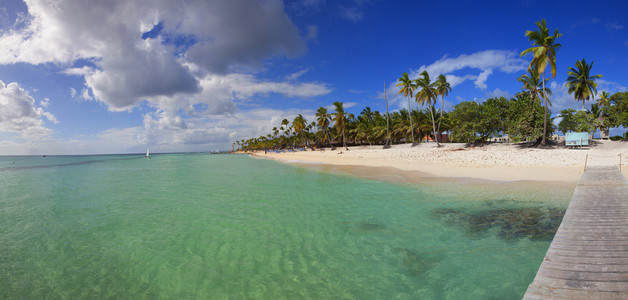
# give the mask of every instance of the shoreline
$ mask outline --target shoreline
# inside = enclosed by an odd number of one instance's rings
[[[463,144],[444,144],[439,149],[432,143],[412,147],[408,144],[394,145],[389,149],[384,150],[381,146],[357,146],[349,147],[349,151],[339,148],[333,151],[329,150],[304,151],[276,153],[272,152],[259,152],[251,153],[251,157],[276,160],[282,162],[303,165],[320,164],[334,166],[338,169],[345,169],[365,167],[374,168],[371,175],[394,176],[404,172],[403,177],[410,178],[413,182],[439,178],[444,179],[464,178],[505,182],[527,181],[564,183],[575,184],[584,172],[585,159],[588,166],[618,165],[620,152],[622,157],[622,174],[628,178],[628,144],[619,142],[604,141],[593,147],[582,149],[557,148],[553,149],[522,148],[512,144],[491,144],[483,147],[465,148]],[[359,172],[355,172],[357,176],[363,177]],[[382,168],[392,168],[387,170]]]

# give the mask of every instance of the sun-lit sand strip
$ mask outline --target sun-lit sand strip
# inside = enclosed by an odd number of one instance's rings
[[[439,149],[433,144],[423,144],[413,147],[408,144],[394,146],[385,150],[380,146],[366,146],[350,147],[348,151],[340,147],[333,151],[328,148],[323,151],[303,151],[279,153],[267,152],[257,152],[252,156],[291,162],[314,162],[333,165],[381,167],[392,167],[400,170],[420,172],[425,176],[448,177],[467,177],[479,179],[507,181],[558,181],[577,182],[584,170],[585,159],[589,166],[618,165],[620,152],[622,157],[622,173],[628,177],[628,143],[603,141],[592,147],[580,149],[570,149],[558,147],[551,149],[525,148],[511,144],[493,144],[482,147],[465,148],[463,144],[444,144]]]

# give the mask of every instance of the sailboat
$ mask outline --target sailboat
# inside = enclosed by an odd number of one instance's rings
[[[149,148],[148,144],[147,147],[147,149],[146,153],[145,158],[150,159]]]

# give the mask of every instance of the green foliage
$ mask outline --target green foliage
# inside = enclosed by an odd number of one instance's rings
[[[614,137],[610,137],[610,140],[614,141],[618,141],[623,140],[623,137],[621,136],[612,136]]]
[[[498,133],[506,130],[507,120],[507,110],[510,102],[504,97],[498,97],[488,99],[480,105],[480,118],[478,128],[478,133],[484,137],[489,137],[496,136]]]
[[[587,64],[586,60],[582,59],[581,61],[576,61],[576,68],[569,67],[568,77],[566,80],[569,94],[574,94],[575,101],[582,101],[584,110],[584,101],[593,97],[597,91],[597,84],[594,80],[601,78],[603,75],[590,75],[593,63]]]
[[[508,100],[502,96],[498,98],[491,98],[480,104],[473,101],[466,101],[455,105],[453,110],[450,114],[452,121],[452,138],[469,143],[481,142],[486,140],[489,137],[495,136],[506,129],[506,115],[508,104]]]
[[[609,98],[611,105],[608,109],[609,125],[613,127],[617,127],[621,125],[628,128],[628,92],[619,92],[614,94]]]
[[[561,111],[561,115],[562,119],[558,125],[558,129],[564,133],[571,132],[587,132],[591,134],[595,131],[598,124],[598,122],[594,115],[588,112],[584,111],[577,111],[573,109],[566,109]]]
[[[472,101],[465,101],[453,106],[453,110],[451,113],[451,117],[453,120],[452,138],[458,141],[463,141],[469,143],[476,141],[477,137],[476,135],[477,129],[476,125],[478,120],[480,119],[480,112],[479,103]]]
[[[545,19],[543,19],[536,23],[538,29],[534,31],[526,31],[525,34],[529,41],[532,42],[533,47],[526,49],[519,56],[523,56],[529,53],[533,53],[533,58],[528,69],[529,70],[534,68],[539,71],[539,73],[545,74],[545,70],[548,64],[550,65],[552,77],[556,77],[556,51],[563,46],[555,41],[563,34],[558,33],[558,29],[556,29],[553,35],[549,36],[549,29],[547,28]]]
[[[529,140],[536,140],[542,138],[544,122],[543,120],[544,110],[538,101],[536,101],[528,95],[518,95],[517,97],[509,101],[507,112],[506,130],[511,138],[514,142]],[[547,132],[548,136],[554,133],[554,127],[550,123]],[[549,110],[547,114],[551,114]]]

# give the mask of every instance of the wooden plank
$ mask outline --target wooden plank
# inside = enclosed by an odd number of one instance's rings
[[[574,194],[561,224],[533,281],[524,295],[524,299],[628,299],[628,183],[617,167],[588,167],[575,188]]]

